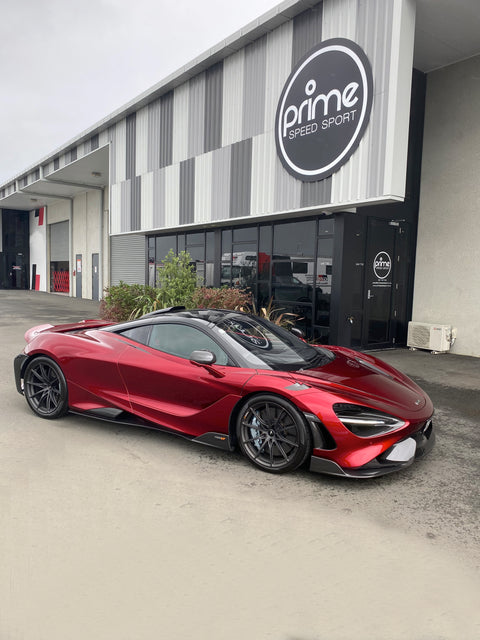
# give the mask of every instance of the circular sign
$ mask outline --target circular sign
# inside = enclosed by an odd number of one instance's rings
[[[349,158],[358,146],[368,124],[372,105],[373,81],[371,67],[365,52],[355,43],[342,37],[325,41],[308,53],[292,71],[283,89],[277,109],[275,131],[277,152],[286,170],[298,179],[305,181],[316,181],[324,179],[339,169]]]
[[[387,252],[381,251],[375,257],[373,263],[373,270],[376,277],[380,280],[385,280],[389,275],[391,271],[392,266],[392,262],[390,256]]]

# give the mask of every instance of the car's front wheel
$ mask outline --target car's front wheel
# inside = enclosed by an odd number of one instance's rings
[[[296,407],[286,400],[272,394],[264,394],[251,397],[242,408],[237,419],[237,438],[241,450],[252,463],[263,470],[273,473],[284,473],[295,469],[304,463],[312,448],[312,442],[310,430],[302,414]]]
[[[24,394],[30,407],[38,416],[48,419],[54,419],[62,416],[66,414],[68,410],[68,394],[66,381],[63,373],[60,367],[51,359],[44,356],[40,356],[35,358],[28,363],[24,375]]]

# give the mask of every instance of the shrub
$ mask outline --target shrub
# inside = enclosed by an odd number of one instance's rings
[[[125,321],[132,317],[138,305],[138,300],[140,297],[144,298],[149,297],[153,299],[156,294],[156,290],[148,285],[130,284],[120,281],[120,284],[105,288],[104,293],[104,297],[100,304],[100,318],[114,322],[120,322]]]
[[[246,290],[226,287],[217,288],[199,287],[193,292],[192,299],[192,304],[194,308],[209,308],[235,310],[243,308],[249,308],[252,303],[252,298],[251,293]]]
[[[134,316],[137,317],[161,309],[174,306],[184,306],[188,308],[192,308],[192,296],[196,286],[196,276],[189,253],[184,251],[177,255],[171,249],[162,262],[162,266],[158,270],[158,276],[159,288],[155,289],[153,295],[147,292],[137,298]]]
[[[285,312],[283,308],[275,306],[272,297],[269,301],[268,305],[257,310],[255,303],[253,306],[253,313],[261,318],[268,320],[277,325],[289,330],[294,327],[296,322],[302,319],[297,313]]]

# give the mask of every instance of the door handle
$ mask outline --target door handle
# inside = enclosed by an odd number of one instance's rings
[[[346,317],[346,321],[350,323],[352,326],[354,323],[354,321],[355,319],[353,315],[351,315]]]
[[[369,299],[374,298],[374,295],[372,294],[370,289],[368,289],[368,298],[366,299],[371,300]]]

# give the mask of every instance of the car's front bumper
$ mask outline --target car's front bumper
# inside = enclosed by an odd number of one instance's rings
[[[24,393],[23,389],[22,378],[23,378],[22,373],[23,372],[25,363],[28,358],[27,354],[21,353],[15,357],[14,362],[14,369],[15,381],[17,390],[20,394]]]
[[[310,471],[351,478],[370,478],[395,472],[412,464],[416,458],[424,456],[433,448],[435,441],[435,434],[431,418],[426,423],[422,429],[406,438],[396,443],[378,457],[361,467],[353,468],[346,468],[342,467],[332,460],[313,455],[310,461]]]

